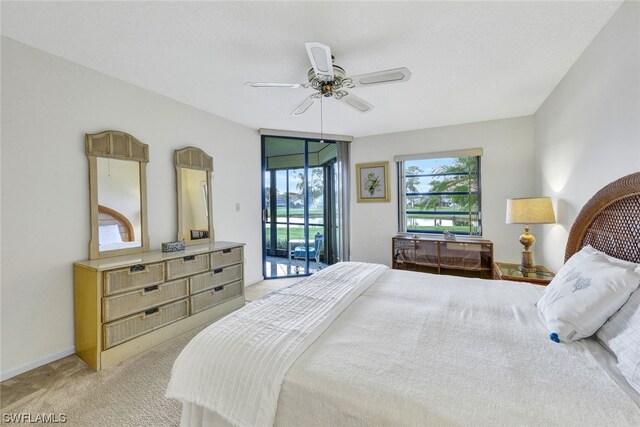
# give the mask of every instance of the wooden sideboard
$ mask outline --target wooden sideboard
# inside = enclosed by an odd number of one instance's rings
[[[189,246],[184,251],[164,253],[159,251],[74,263],[75,335],[76,354],[95,370],[105,369],[198,326],[209,324],[244,305],[243,244],[230,242],[216,242],[209,244]]]
[[[399,235],[392,238],[392,268],[413,271],[492,279],[493,257],[493,243],[489,240],[467,237],[458,237],[454,240],[446,240],[442,237],[418,235]]]

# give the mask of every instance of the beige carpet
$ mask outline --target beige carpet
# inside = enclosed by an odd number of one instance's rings
[[[187,343],[203,328],[198,328],[104,371],[94,372],[75,356],[70,356],[0,383],[0,406],[3,413],[22,413],[39,414],[46,413],[65,414],[68,420],[66,425],[79,426],[179,426],[181,407],[180,402],[165,398],[164,393],[168,383],[173,362]],[[246,300],[250,302],[268,293],[293,283],[298,279],[264,281],[246,288]]]

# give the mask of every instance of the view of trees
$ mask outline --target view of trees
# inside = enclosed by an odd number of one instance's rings
[[[311,168],[310,172],[309,201],[311,206],[314,207],[318,205],[318,201],[320,200],[324,193],[323,168]],[[295,188],[298,190],[298,194],[302,195],[305,187],[305,178],[304,173],[301,169],[297,174],[298,181]]]
[[[276,192],[277,232],[277,250],[287,250],[287,237],[292,240],[304,240],[304,202],[305,178],[303,169],[294,169],[276,171]],[[309,168],[309,177],[310,183],[308,191],[309,203],[309,235],[313,236],[317,233],[323,233],[324,211],[323,207],[324,195],[324,172],[322,167]],[[265,191],[267,205],[269,209],[270,202],[271,181],[270,172],[267,172]],[[267,247],[271,244],[270,225],[267,225]],[[287,180],[289,191],[287,193]]]
[[[438,162],[434,161],[408,161],[405,165],[405,184],[407,193],[422,193],[406,196],[407,222],[407,228],[412,230],[441,231],[445,229],[462,232],[475,232],[478,228],[478,220],[476,212],[478,211],[478,182],[477,177],[478,163],[476,157],[461,157]],[[438,193],[462,193],[460,194],[436,194]],[[460,212],[454,215],[445,212]],[[441,210],[444,214],[437,214]],[[417,212],[431,212],[423,214]]]
[[[475,157],[467,157],[463,158],[456,158],[452,164],[446,164],[426,172],[416,165],[408,166],[406,170],[406,191],[411,193],[428,192],[464,192],[464,195],[431,196],[413,196],[410,209],[432,211],[444,208],[448,210],[464,211],[475,210],[477,205],[477,194],[470,194],[478,191],[478,183],[473,174],[468,174],[477,172],[477,162]],[[424,179],[430,179],[428,189],[419,190]],[[424,174],[439,174],[443,176],[420,177],[408,175],[419,175]]]
[[[293,210],[304,207],[304,194],[305,182],[304,171],[299,169],[289,171],[283,170],[280,177],[283,182],[279,182],[276,187],[278,207],[286,207],[288,199],[289,208]],[[309,172],[310,178],[309,199],[310,209],[322,208],[322,203],[324,191],[323,168],[310,168]],[[265,188],[265,193],[267,196],[267,203],[269,202],[268,198],[272,187],[268,183]],[[289,194],[286,190],[286,184],[287,172],[289,180]]]

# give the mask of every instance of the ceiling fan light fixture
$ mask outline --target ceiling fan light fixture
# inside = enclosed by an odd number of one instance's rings
[[[288,83],[246,82],[245,84],[254,87],[298,88],[313,89],[314,93],[303,100],[301,104],[296,107],[291,114],[296,117],[304,114],[319,99],[322,103],[322,98],[331,97],[342,102],[361,113],[365,113],[374,109],[373,105],[354,94],[346,91],[357,87],[401,82],[409,80],[411,73],[406,67],[397,68],[352,76],[348,76],[343,68],[334,64],[334,59],[329,46],[316,42],[306,42],[305,47],[312,67],[307,74],[308,83]],[[322,104],[321,106],[321,125],[320,138],[323,139],[322,124]]]

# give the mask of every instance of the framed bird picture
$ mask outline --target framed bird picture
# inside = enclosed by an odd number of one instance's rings
[[[357,192],[357,202],[390,202],[389,185],[389,161],[384,162],[377,162],[356,164],[356,176],[358,181]]]

